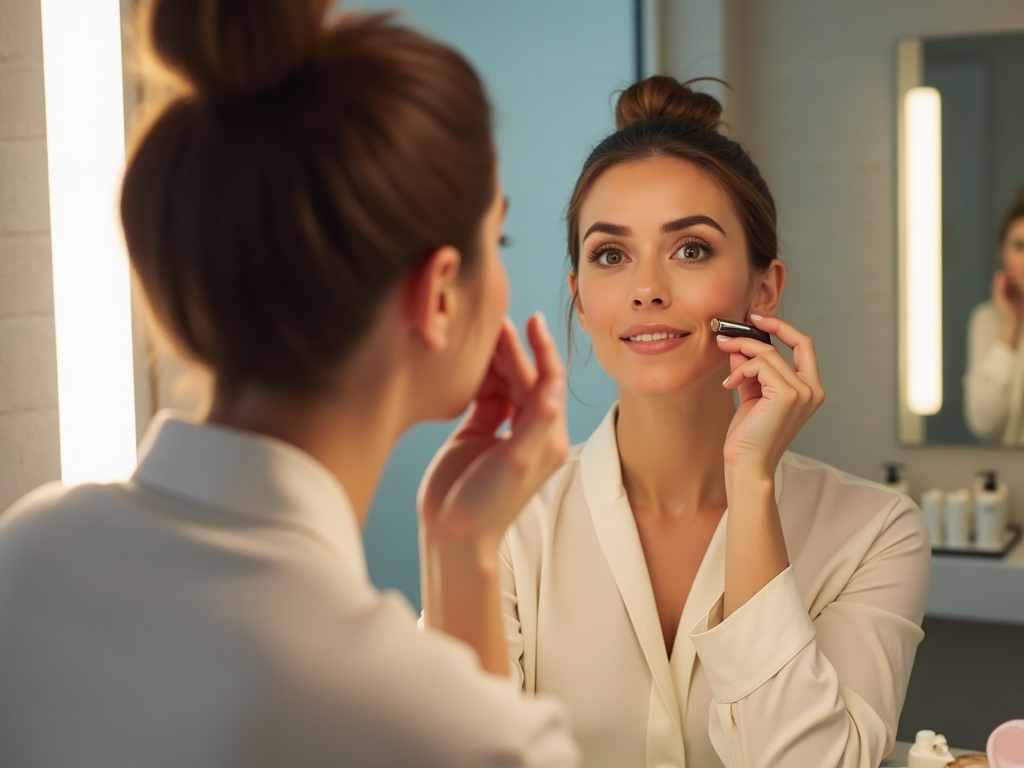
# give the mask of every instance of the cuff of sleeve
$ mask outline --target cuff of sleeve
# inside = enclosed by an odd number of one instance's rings
[[[980,366],[981,372],[998,381],[1009,381],[1012,377],[1016,361],[1016,352],[999,339],[991,345]]]
[[[788,567],[729,617],[722,620],[724,594],[690,632],[691,641],[707,673],[714,700],[724,704],[733,703],[747,696],[773,677],[815,637],[815,631],[799,592],[792,569]]]

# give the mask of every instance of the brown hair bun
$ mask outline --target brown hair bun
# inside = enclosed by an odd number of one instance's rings
[[[690,85],[706,78],[681,82],[669,76],[658,75],[649,77],[630,86],[621,93],[617,103],[615,115],[617,129],[621,130],[631,124],[642,121],[662,117],[671,117],[696,123],[716,132],[721,124],[722,105],[716,98],[708,94],[691,90]]]
[[[328,5],[328,0],[152,0],[142,17],[142,32],[148,36],[151,48],[164,66],[184,78],[201,98],[216,104],[230,105],[238,104],[279,85],[302,68],[314,56]]]

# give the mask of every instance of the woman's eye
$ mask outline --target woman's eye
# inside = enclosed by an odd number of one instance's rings
[[[676,253],[679,258],[684,261],[699,261],[707,258],[710,254],[710,248],[701,243],[695,241],[693,242],[687,242],[683,244],[677,249]]]
[[[608,249],[598,252],[596,260],[599,264],[606,266],[615,266],[623,262],[623,255],[620,251]]]

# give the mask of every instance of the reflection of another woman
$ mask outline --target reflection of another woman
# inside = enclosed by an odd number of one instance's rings
[[[1000,437],[1005,445],[1024,445],[1024,319],[1024,188],[1004,217],[1000,233],[1002,268],[993,278],[991,299],[978,305],[971,313],[968,329],[968,367],[964,382],[965,398],[965,419],[970,430],[977,438],[994,441]]]
[[[824,398],[812,340],[775,316],[784,287],[786,266],[778,259],[775,204],[757,168],[742,147],[717,131],[722,108],[716,100],[660,75],[632,85],[618,99],[616,130],[589,157],[568,206],[571,306],[602,367],[617,383],[618,404],[510,528],[500,552],[507,667],[523,690],[554,695],[568,705],[587,768],[658,765],[742,768],[789,766],[876,766],[891,748],[920,632],[928,578],[927,534],[919,512],[905,496],[788,452],[790,442]],[[793,366],[769,343],[715,335],[710,325],[714,317],[748,320],[793,350]]]

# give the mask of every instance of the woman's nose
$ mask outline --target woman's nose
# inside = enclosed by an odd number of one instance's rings
[[[662,307],[666,306],[670,303],[668,290],[661,270],[657,264],[640,265],[636,272],[636,281],[634,285],[631,298],[635,307],[655,306]]]

